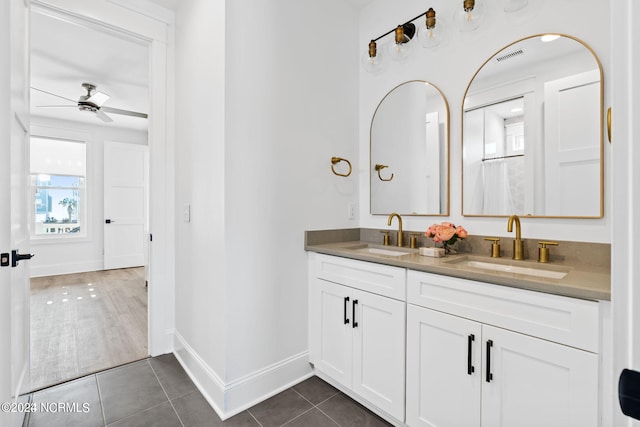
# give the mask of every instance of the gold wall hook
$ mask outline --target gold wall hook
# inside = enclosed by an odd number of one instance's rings
[[[337,157],[332,157],[331,160],[332,165],[331,168],[333,173],[338,176],[347,177],[351,174],[352,170],[352,166],[350,162],[346,159]],[[342,161],[346,162],[348,164],[349,170],[346,174],[340,173],[335,170],[334,167],[336,164],[342,162]]]
[[[390,181],[393,179],[394,175],[393,172],[390,177],[386,179],[384,178],[382,178],[380,171],[383,169],[388,167],[388,165],[376,164],[375,166],[375,170],[377,171],[379,179],[382,181]]]

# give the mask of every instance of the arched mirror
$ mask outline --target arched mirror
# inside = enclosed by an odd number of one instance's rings
[[[395,211],[403,215],[449,215],[449,111],[447,102],[441,91],[435,86],[425,81],[408,81],[397,86],[384,97],[376,109],[371,123],[370,144],[370,186],[371,192],[370,205],[371,213],[387,215]]]
[[[469,84],[464,98],[462,151],[463,189],[462,214],[469,216],[502,216],[517,214],[522,216],[599,218],[603,216],[603,92],[602,67],[594,52],[581,41],[567,35],[536,35],[511,44],[486,61]]]

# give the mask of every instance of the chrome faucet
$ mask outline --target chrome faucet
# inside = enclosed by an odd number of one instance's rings
[[[523,242],[521,238],[521,225],[519,217],[516,215],[511,215],[508,220],[507,232],[512,232],[513,228],[513,224],[515,221],[516,229],[516,237],[513,243],[513,260],[524,260],[524,247]]]
[[[398,232],[397,233],[397,246],[402,248],[403,244],[403,237],[402,220],[401,216],[397,213],[393,212],[395,213],[390,214],[388,218],[388,226],[391,226],[392,222],[392,220],[394,216],[398,218],[399,228]]]

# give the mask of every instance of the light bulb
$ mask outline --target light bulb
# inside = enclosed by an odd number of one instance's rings
[[[398,61],[403,61],[407,59],[413,47],[412,39],[415,34],[415,25],[411,23],[407,23],[403,25],[398,25],[395,31],[395,41],[390,50],[390,55],[393,60]]]
[[[418,37],[422,46],[426,48],[434,48],[441,44],[445,36],[444,28],[440,22],[436,23],[436,14],[432,7],[426,12],[426,21],[424,25],[421,25],[418,31]]]
[[[480,24],[484,15],[484,9],[482,1],[470,0],[464,0],[461,8],[456,9],[454,16],[454,22],[460,31],[467,32],[475,30]]]
[[[374,74],[378,73],[383,70],[384,60],[384,55],[383,50],[378,48],[376,42],[372,39],[369,44],[368,49],[362,56],[362,65],[365,70],[370,73]]]

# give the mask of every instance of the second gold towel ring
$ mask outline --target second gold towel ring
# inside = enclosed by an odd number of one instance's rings
[[[377,171],[379,179],[382,181],[391,181],[395,175],[392,173],[389,178],[382,178],[380,171],[383,169],[388,167],[388,165],[376,164],[375,166],[375,170]]]
[[[346,159],[337,157],[332,157],[331,160],[332,165],[331,168],[333,173],[338,176],[347,177],[351,174],[352,170],[352,166],[350,162]],[[348,165],[349,169],[347,173],[345,174],[337,172],[334,168],[335,167],[333,166],[342,161],[346,162]]]

